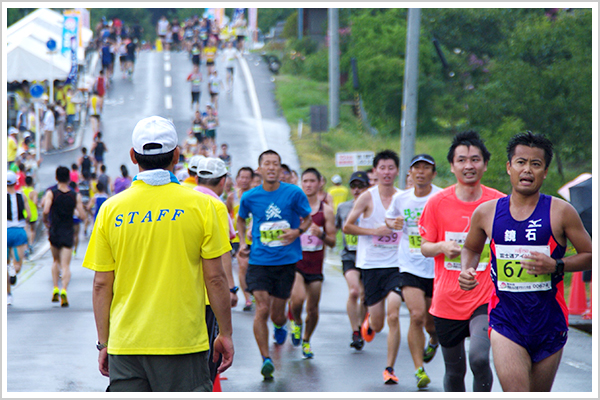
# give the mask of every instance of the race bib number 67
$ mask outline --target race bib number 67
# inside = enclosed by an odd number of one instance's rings
[[[552,289],[551,280],[551,274],[533,275],[529,274],[526,270],[521,267],[521,262],[528,259],[532,251],[534,251],[550,256],[550,251],[549,246],[496,245],[496,258],[497,280],[498,290],[502,291],[517,292],[525,292],[544,291]]]

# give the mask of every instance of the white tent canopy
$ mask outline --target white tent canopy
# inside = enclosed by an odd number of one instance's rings
[[[60,55],[60,48],[62,41],[63,22],[64,18],[62,14],[45,8],[40,8],[8,27],[6,39],[7,47],[7,82],[26,80],[30,81],[37,80],[41,81],[49,78],[63,80],[67,78],[71,67],[70,52],[66,56]],[[91,29],[83,28],[82,33],[82,41],[84,47],[88,45],[93,35]],[[57,44],[58,52],[53,55],[49,54],[46,43],[51,37]],[[84,52],[83,48],[78,48],[78,63],[82,64],[84,60]]]
[[[66,79],[71,68],[71,60],[58,54],[52,56],[49,54],[45,44],[37,40],[33,37],[25,37],[19,42],[14,43],[8,46],[7,53],[7,81],[10,82],[27,80],[32,81],[57,80],[62,80]]]

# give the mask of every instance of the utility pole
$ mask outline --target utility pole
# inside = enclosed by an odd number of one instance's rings
[[[340,87],[339,50],[339,16],[337,8],[330,8],[329,11],[329,90],[329,128],[333,128],[339,125],[339,115],[340,101],[339,97]]]
[[[303,18],[304,14],[303,12],[303,8],[298,8],[297,11],[297,24],[298,22],[297,29],[297,33],[298,39],[302,39],[303,37],[303,31],[304,23]]]
[[[405,178],[408,171],[411,159],[414,155],[417,125],[418,74],[419,39],[420,33],[420,27],[421,9],[417,8],[410,8],[408,11],[408,18],[404,80],[402,112],[401,130],[400,183],[400,189],[405,189]]]

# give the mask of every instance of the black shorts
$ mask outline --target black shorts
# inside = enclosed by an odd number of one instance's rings
[[[243,35],[238,35],[237,37],[237,41],[243,41],[245,38],[245,36]]]
[[[202,143],[202,142],[204,139],[204,134],[203,136],[202,132],[198,132],[200,133],[194,133],[194,135],[196,138],[198,142],[198,143]]]
[[[233,75],[234,73],[234,68],[232,67],[228,67],[226,68],[229,74]]]
[[[200,101],[201,92],[191,92],[192,98],[192,103],[199,103]]]
[[[120,63],[125,63],[127,60],[127,56],[119,56],[119,59]]]
[[[309,274],[305,273],[299,269],[297,268],[296,267],[296,272],[300,274],[303,278],[305,283],[309,284],[312,282],[318,281],[322,281],[325,279],[324,278],[323,274]]]
[[[174,355],[113,355],[109,354],[108,358],[110,373],[110,384],[106,391],[115,392],[142,392],[157,391],[161,392],[184,391],[188,392],[195,391],[201,391],[208,392],[212,391],[213,385],[209,378],[208,359],[208,350],[197,353]]]
[[[239,249],[240,244],[238,243],[240,242],[233,242],[231,243],[232,249],[232,256],[235,256],[237,253]]]
[[[365,291],[365,305],[370,306],[375,304],[386,298],[388,294],[392,291],[402,296],[400,285],[400,277],[399,268],[395,267],[396,268],[384,268],[362,269],[362,278]]]
[[[217,321],[213,311],[211,307],[207,304],[205,311],[205,319],[206,323],[210,349],[209,352],[208,363],[210,374],[210,378],[213,383],[217,374],[217,370],[222,360],[222,356],[220,355],[216,363],[213,360],[214,346],[214,342],[219,333],[219,329]]]
[[[49,241],[52,246],[58,249],[65,248],[72,248],[74,244],[74,230],[66,230],[59,232],[53,233],[49,235]]]
[[[356,265],[355,261],[347,260],[342,260],[342,264],[343,272],[344,276],[349,270],[358,270],[362,277],[362,275],[361,270],[356,267]]]
[[[210,94],[211,100],[215,98],[220,94],[218,93],[210,92]]]
[[[195,65],[199,66],[200,64],[200,56],[198,55],[192,55],[192,61],[193,65]]]
[[[436,331],[439,342],[443,347],[449,348],[454,347],[462,342],[466,337],[470,337],[470,328],[469,330],[470,321],[474,318],[481,315],[487,315],[488,311],[488,304],[485,304],[478,307],[473,313],[469,319],[465,320],[456,320],[441,318],[435,316],[433,317]]]
[[[208,61],[207,59],[206,64],[208,66],[214,66],[215,64],[215,62],[213,61]]]
[[[408,286],[413,287],[420,289],[425,293],[425,297],[431,298],[433,291],[433,278],[429,279],[420,277],[403,271],[400,275],[400,287]]]
[[[283,299],[287,299],[291,296],[291,291],[295,277],[295,273],[296,269],[295,264],[291,264],[280,266],[263,266],[249,264],[246,275],[246,281],[249,292],[258,291],[267,291],[271,296]]]

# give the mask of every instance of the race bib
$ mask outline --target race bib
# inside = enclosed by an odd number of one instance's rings
[[[308,233],[304,233],[300,236],[302,251],[305,252],[314,252],[319,251],[323,249],[323,241],[319,237],[307,234]]]
[[[383,236],[372,236],[373,246],[379,248],[397,248],[399,244],[402,233],[401,230],[397,232],[392,232],[392,234]]]
[[[533,250],[534,251],[550,256],[550,251],[549,246],[505,245],[496,245],[497,286],[499,291],[518,292],[525,292],[546,291],[552,289],[551,278],[551,274],[533,275],[529,274],[526,270],[521,267],[521,260],[527,260]]]
[[[358,240],[358,236],[354,235],[346,234],[344,236],[346,243],[346,249],[349,251],[356,251],[357,249]]]
[[[421,240],[422,240],[418,227],[408,227],[407,230],[408,234],[409,248],[409,253],[414,254],[421,254]]]
[[[477,271],[484,271],[486,268],[491,258],[490,255],[489,239],[486,239],[486,241],[480,257],[480,261],[478,264]],[[462,249],[467,236],[467,232],[445,232],[445,241],[451,240],[457,243]],[[456,271],[461,271],[461,257],[459,254],[458,258],[450,259],[445,255],[444,265],[446,269]]]
[[[283,230],[291,228],[289,222],[285,220],[279,220],[281,221],[269,222],[264,222],[260,225],[259,229],[260,233],[260,240],[262,244],[268,247],[279,247],[284,245],[280,237],[283,233]]]

